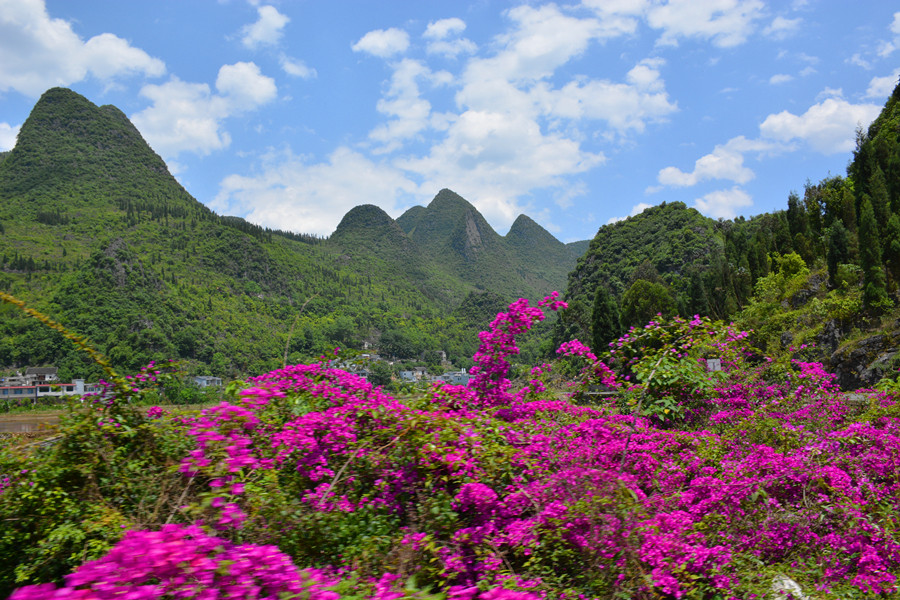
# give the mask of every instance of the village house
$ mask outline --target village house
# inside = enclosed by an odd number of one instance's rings
[[[21,372],[17,372],[15,376],[8,377],[2,380],[3,385],[16,386],[32,386],[41,383],[58,381],[58,367],[30,367],[26,368],[24,376]]]
[[[470,377],[465,368],[455,371],[446,372],[437,379],[453,385],[468,385]]]
[[[80,395],[101,393],[101,385],[94,383],[87,383],[82,379],[76,379],[69,383],[54,383],[46,382],[21,385],[16,382],[10,383],[12,377],[0,384],[0,402],[27,400],[35,401],[39,398],[48,397],[59,397],[71,395]]]
[[[194,376],[192,379],[193,383],[198,387],[202,388],[213,387],[220,387],[224,384],[222,378],[213,376]]]

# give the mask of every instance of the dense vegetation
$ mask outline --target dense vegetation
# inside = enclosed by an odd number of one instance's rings
[[[131,371],[148,359],[181,356],[218,374],[267,373],[229,387],[228,400],[198,413],[168,413],[152,403],[173,374],[154,363],[128,379],[113,377],[106,394],[72,406],[49,443],[0,447],[0,591],[16,598],[205,598],[228,592],[236,597],[527,600],[542,598],[749,598],[776,595],[840,599],[892,597],[899,593],[900,385],[891,375],[900,333],[892,332],[900,282],[900,87],[878,119],[860,137],[848,172],[790,194],[786,210],[748,220],[712,221],[675,202],[601,229],[569,278],[569,306],[554,327],[559,356],[525,372],[511,361],[554,355],[543,310],[564,308],[554,295],[534,307],[523,299],[510,304],[476,340],[465,336],[517,293],[553,279],[539,259],[572,254],[528,218],[520,218],[505,238],[495,234],[470,204],[448,190],[395,221],[372,205],[351,210],[330,240],[272,231],[217,216],[185,194],[117,109],[96,107],[65,89],[50,91],[37,105],[15,150],[0,159],[0,282],[95,341],[115,365]],[[441,348],[475,375],[468,387],[438,386],[419,396],[399,397],[311,356],[373,340],[394,355],[419,360]],[[8,365],[57,361],[70,372],[101,368],[68,343],[64,329],[41,327],[10,306],[2,308],[0,361]],[[855,357],[849,373],[831,374],[811,357]],[[864,376],[863,363],[881,387],[881,393],[843,394]],[[752,326],[752,334],[714,319],[727,317]]]
[[[570,276],[566,297],[572,308],[556,327],[556,342],[577,337],[604,346],[630,326],[642,324],[653,314],[708,315],[715,318],[734,318],[757,333],[757,342],[770,352],[796,352],[801,344],[810,349],[805,353],[842,372],[841,385],[850,386],[878,381],[877,373],[862,379],[848,372],[868,370],[873,360],[889,361],[880,371],[887,371],[891,363],[892,327],[900,301],[900,85],[867,131],[858,131],[857,146],[845,177],[834,176],[815,184],[807,182],[802,195],[790,192],[785,210],[748,219],[713,221],[679,203],[664,203],[634,217],[602,227]],[[844,346],[886,334],[882,344],[847,363],[851,350]],[[599,328],[593,326],[615,308],[621,319],[618,329],[608,324]]]
[[[98,107],[68,89],[52,89],[42,96],[19,133],[16,146],[0,164],[0,289],[13,293],[85,335],[121,369],[132,372],[151,360],[183,359],[193,372],[230,377],[263,372],[290,362],[309,360],[336,346],[360,349],[366,341],[378,347],[383,336],[406,341],[392,346],[398,358],[421,362],[441,350],[458,366],[468,366],[478,325],[458,320],[453,313],[469,293],[489,286],[507,302],[521,295],[533,296],[561,286],[576,257],[534,223],[528,232],[514,231],[510,244],[491,230],[471,204],[445,189],[429,207],[419,207],[435,232],[455,232],[455,217],[477,222],[482,239],[491,241],[490,252],[475,250],[470,258],[452,236],[410,238],[394,220],[374,205],[351,210],[330,239],[262,228],[238,218],[218,216],[188,195],[121,112],[113,106]],[[69,348],[56,333],[45,331],[6,308],[0,308],[0,372],[46,364],[59,365],[61,378],[99,376],[95,367]],[[539,251],[547,244],[553,247],[538,266],[519,250]],[[456,209],[448,213],[437,208],[450,196]]]
[[[747,334],[707,319],[657,321],[631,332],[600,358],[577,340],[560,347],[561,360],[534,368],[523,387],[508,380],[517,337],[563,304],[550,297],[535,307],[517,300],[482,333],[470,387],[438,386],[425,396],[398,399],[354,376],[319,363],[291,366],[254,378],[227,401],[196,414],[171,414],[135,405],[167,373],[154,365],[89,403],[74,406],[54,444],[0,452],[0,594],[18,586],[11,598],[205,598],[224,593],[241,598],[464,598],[526,600],[545,598],[749,598],[778,593],[842,599],[888,597],[899,592],[900,552],[898,541],[900,406],[891,395],[872,396],[860,405],[840,392],[819,364],[765,360],[747,344]],[[617,396],[586,407],[559,396],[554,373],[578,375],[577,397],[599,383],[618,392]],[[706,357],[719,358],[723,370],[707,372]]]

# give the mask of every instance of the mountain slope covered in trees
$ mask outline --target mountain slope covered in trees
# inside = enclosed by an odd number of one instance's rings
[[[133,370],[152,359],[185,358],[194,370],[230,376],[261,372],[283,362],[313,357],[337,345],[352,348],[390,336],[413,359],[441,349],[464,365],[474,350],[470,327],[452,315],[468,294],[493,281],[492,290],[509,301],[521,295],[536,297],[562,285],[575,257],[559,254],[560,262],[546,262],[527,279],[500,274],[533,267],[486,224],[470,203],[446,189],[437,196],[452,196],[452,211],[419,210],[430,217],[431,236],[415,238],[379,208],[369,205],[350,210],[331,239],[258,227],[239,218],[216,215],[184,190],[124,115],[113,106],[98,107],[69,89],[57,88],[45,92],[20,130],[16,147],[0,161],[0,287],[89,338],[120,370]],[[0,310],[0,370],[47,364],[59,364],[63,377],[97,375],[62,339],[3,305]],[[464,242],[452,262],[445,253],[432,251],[435,236]],[[473,251],[458,234],[475,221],[482,244]]]
[[[788,352],[801,359],[821,361],[837,373],[844,388],[874,384],[900,367],[898,318],[900,314],[900,85],[869,129],[858,131],[857,146],[845,175],[805,184],[802,195],[790,191],[785,210],[732,221],[708,219],[680,203],[662,204],[620,222],[601,227],[568,279],[567,298],[571,306],[556,325],[556,341],[578,337],[601,349],[630,326],[641,326],[656,314],[708,315],[720,319],[735,319],[743,326],[755,330],[756,342],[768,353]]]

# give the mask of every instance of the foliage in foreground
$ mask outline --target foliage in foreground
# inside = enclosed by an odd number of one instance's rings
[[[877,396],[857,415],[818,364],[769,362],[746,347],[746,334],[700,318],[653,322],[622,337],[602,361],[578,341],[562,346],[560,368],[580,371],[583,390],[598,382],[620,392],[616,399],[586,407],[557,397],[545,388],[549,364],[534,368],[530,381],[515,391],[506,359],[516,353],[515,338],[544,316],[524,300],[512,304],[482,336],[470,387],[439,386],[427,397],[404,404],[354,376],[321,363],[291,366],[254,378],[235,398],[190,417],[136,412],[121,398],[110,398],[72,416],[60,443],[32,455],[0,453],[0,520],[0,571],[4,590],[26,583],[12,597],[106,598],[124,592],[135,598],[445,597],[455,598],[745,598],[771,595],[773,579],[789,577],[815,598],[871,598],[895,595],[900,567],[900,463],[900,406],[889,396]],[[720,358],[724,370],[707,374],[705,358]],[[539,305],[560,308],[553,297]]]

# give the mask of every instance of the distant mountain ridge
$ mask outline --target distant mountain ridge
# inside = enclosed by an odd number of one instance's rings
[[[488,290],[503,298],[538,297],[561,288],[576,259],[560,243],[527,217],[504,238],[495,232],[472,204],[449,190],[441,190],[427,207],[413,207],[396,221],[375,205],[361,205],[346,213],[330,239],[265,229],[236,217],[220,217],[188,194],[121,111],[111,106],[99,107],[73,91],[56,87],[43,95],[21,128],[16,148],[0,157],[0,286],[89,337],[121,367],[129,370],[152,358],[184,358],[222,375],[258,372],[277,364],[287,344],[288,354],[314,355],[331,344],[351,347],[379,339],[384,331],[399,328],[420,341],[412,347],[441,349],[463,357],[473,349],[450,315],[473,292]],[[13,318],[0,322],[0,369],[55,361],[71,373],[86,366],[59,342],[28,342],[44,335],[21,319]],[[552,257],[538,265],[534,256]]]
[[[398,224],[427,255],[447,266],[453,274],[472,282],[480,289],[502,292],[509,290],[516,296],[534,297],[532,290],[561,290],[565,283],[565,276],[576,258],[565,246],[526,215],[519,216],[505,237],[497,234],[473,205],[449,189],[442,189],[427,207],[414,206],[397,219]],[[563,272],[559,268],[563,265],[569,265]]]

